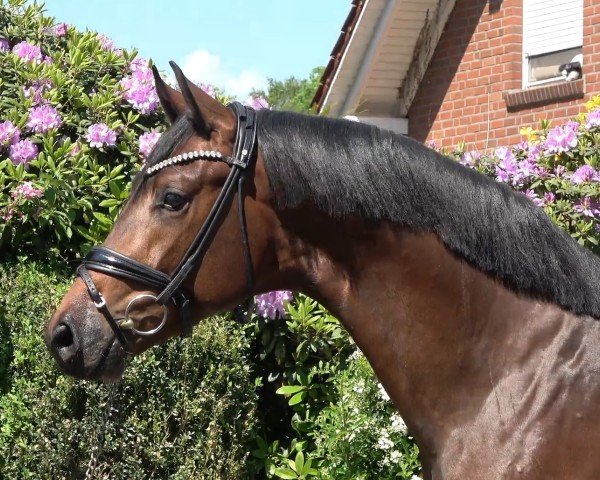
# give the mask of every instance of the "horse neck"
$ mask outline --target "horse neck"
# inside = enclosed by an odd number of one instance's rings
[[[537,348],[528,339],[549,343],[563,327],[564,312],[554,306],[544,305],[513,293],[451,253],[434,235],[407,233],[385,222],[371,224],[358,220],[334,221],[314,211],[296,211],[283,214],[280,221],[284,228],[278,241],[281,271],[293,273],[293,278],[303,278],[295,287],[318,300],[340,319],[364,353],[424,452],[439,450],[444,438],[480,409],[506,368],[506,355],[526,361],[531,360],[530,350]],[[499,346],[510,345],[504,352],[499,355]],[[514,346],[515,336],[523,340]]]

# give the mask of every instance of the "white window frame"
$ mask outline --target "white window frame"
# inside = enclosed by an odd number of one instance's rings
[[[544,52],[538,52],[533,55],[529,55],[527,51],[526,22],[526,10],[528,7],[528,2],[534,0],[523,0],[522,9],[523,7],[522,44],[522,88],[527,89],[533,87],[565,81],[564,77],[560,74],[556,77],[530,82],[529,79],[529,58],[545,54],[557,53],[561,51],[574,48],[578,48],[582,49],[583,45],[583,0],[581,0],[581,40],[580,45],[576,45],[571,42],[566,44],[562,48],[558,47]],[[561,0],[545,0],[548,2]]]

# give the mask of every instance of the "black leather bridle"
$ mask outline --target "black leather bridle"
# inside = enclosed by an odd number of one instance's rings
[[[192,296],[182,288],[182,284],[190,274],[200,263],[223,216],[226,211],[225,207],[234,196],[237,188],[239,221],[245,257],[249,304],[252,298],[253,282],[253,270],[247,234],[243,200],[243,185],[247,174],[256,158],[256,111],[238,102],[233,102],[227,106],[232,109],[237,118],[237,130],[232,157],[214,153],[211,159],[225,162],[231,166],[230,172],[211,210],[199,231],[173,273],[169,275],[103,246],[93,247],[77,270],[77,274],[82,278],[97,309],[102,313],[112,329],[125,352],[131,354],[130,344],[123,330],[129,330],[135,334],[146,336],[157,334],[165,324],[167,316],[167,305],[171,300],[178,310],[181,320],[181,336],[190,336],[193,326],[191,311]],[[123,317],[115,317],[110,311],[102,294],[96,287],[88,270],[94,271],[143,284],[154,290],[160,291],[159,295],[141,294],[130,300]],[[142,298],[150,298],[163,307],[163,317],[161,323],[151,330],[142,331],[135,328],[133,320],[129,318],[129,313],[135,303]],[[172,159],[178,162],[188,161],[187,153]],[[190,155],[189,159],[202,158],[202,152],[193,152],[196,156]],[[145,175],[149,176],[159,170],[146,169]],[[172,164],[165,160],[165,166]]]

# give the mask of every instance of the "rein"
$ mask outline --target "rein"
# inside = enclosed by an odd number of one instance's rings
[[[96,308],[102,313],[126,353],[132,354],[129,341],[123,332],[127,330],[141,336],[150,336],[159,332],[165,326],[168,312],[167,306],[170,301],[177,307],[181,321],[181,336],[190,336],[193,326],[191,311],[192,296],[182,288],[182,284],[200,263],[217,229],[225,211],[225,207],[233,197],[237,189],[239,222],[246,265],[247,286],[249,296],[248,305],[252,300],[254,278],[247,232],[243,199],[243,186],[246,175],[256,157],[256,111],[238,102],[233,102],[227,106],[232,109],[237,119],[237,130],[232,156],[228,157],[218,152],[195,151],[182,154],[162,161],[146,170],[145,175],[149,177],[162,169],[172,165],[202,158],[224,162],[231,166],[231,170],[212,208],[202,226],[173,273],[169,275],[146,265],[106,247],[93,247],[77,269],[77,273],[83,280]],[[88,270],[140,283],[160,291],[156,296],[148,293],[140,294],[133,298],[127,306],[123,317],[115,317],[111,312],[102,294],[96,287]],[[135,303],[144,298],[150,298],[163,307],[163,316],[159,325],[150,330],[138,330],[129,315]]]

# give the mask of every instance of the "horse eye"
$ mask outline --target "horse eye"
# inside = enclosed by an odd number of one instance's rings
[[[175,192],[167,192],[164,197],[163,202],[163,206],[169,210],[176,211],[181,209],[186,203],[186,199],[181,195]]]

